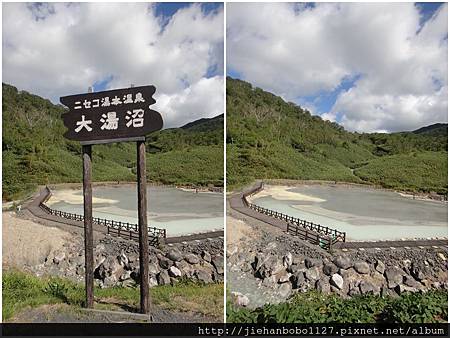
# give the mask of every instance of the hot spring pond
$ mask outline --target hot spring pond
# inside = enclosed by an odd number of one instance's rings
[[[219,193],[190,191],[167,187],[147,187],[148,225],[151,227],[166,228],[168,237],[224,229],[223,215],[223,194]],[[137,223],[137,187],[132,185],[93,187],[93,216],[96,217],[132,223]],[[62,211],[74,213],[83,215],[83,199],[82,190],[66,189],[52,190],[52,195],[47,204],[51,208]]]
[[[448,233],[447,215],[448,211],[446,202],[415,200],[402,196],[398,193],[361,187],[314,185],[307,185],[294,187],[266,185],[263,191],[251,197],[252,202],[260,206],[346,232],[348,240],[390,240],[437,237],[447,237]]]

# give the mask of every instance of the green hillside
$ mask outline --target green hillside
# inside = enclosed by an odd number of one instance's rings
[[[227,78],[227,183],[231,188],[241,186],[257,179],[271,178],[328,180],[349,182],[378,184],[385,187],[413,191],[447,193],[447,125],[443,124],[431,126],[412,132],[386,134],[349,132],[336,123],[325,121],[293,103],[286,102],[281,98],[257,88],[244,81]]]
[[[2,120],[3,126],[2,144],[3,172],[3,200],[10,200],[20,197],[36,188],[37,184],[76,182],[81,182],[82,176],[81,147],[79,143],[62,138],[65,128],[60,117],[65,108],[35,95],[21,91],[10,85],[2,84],[3,110]],[[189,126],[160,131],[149,135],[147,143],[147,170],[148,180],[168,184],[223,185],[223,115],[212,119],[204,119]],[[135,143],[118,143],[106,145],[97,145],[93,147],[93,180],[98,181],[135,181],[136,154]]]

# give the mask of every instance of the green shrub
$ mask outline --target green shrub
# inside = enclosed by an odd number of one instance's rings
[[[369,323],[384,322],[407,323],[420,323],[447,322],[447,291],[431,291],[425,294],[417,293],[412,294],[406,293],[397,298],[389,298],[372,295],[361,295],[346,299],[341,298],[333,294],[329,295],[321,294],[315,291],[304,293],[297,293],[290,301],[274,305],[267,305],[253,310],[235,307],[227,302],[227,321],[233,323]]]

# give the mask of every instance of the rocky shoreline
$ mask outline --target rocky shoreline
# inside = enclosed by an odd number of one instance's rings
[[[223,282],[224,274],[223,251],[223,238],[215,238],[165,245],[158,248],[150,246],[149,251],[149,283],[150,287],[169,284],[173,285],[183,278],[204,283]],[[139,248],[136,242],[105,235],[94,242],[94,281],[97,287],[134,286],[139,282]],[[83,282],[85,272],[84,263],[84,238],[80,235],[76,235],[72,241],[64,244],[62,249],[51,251],[42,263],[26,269],[39,276],[55,276],[67,278],[77,282]]]
[[[228,247],[227,258],[227,275],[231,282],[230,289],[235,305],[255,308],[267,303],[277,303],[288,300],[295,293],[316,290],[325,294],[333,293],[345,298],[369,293],[381,296],[396,296],[405,292],[426,292],[432,289],[448,289],[448,248],[395,248],[360,250],[346,252],[340,251],[333,254],[311,246],[286,234],[281,233],[277,234],[264,233],[260,239]]]

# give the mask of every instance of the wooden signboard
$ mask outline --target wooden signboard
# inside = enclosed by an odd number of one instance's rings
[[[64,124],[69,130],[63,135],[68,139],[80,141],[84,144],[109,143],[109,142],[132,141],[143,137],[151,132],[161,130],[163,123],[161,115],[149,107],[156,102],[152,96],[156,90],[154,86],[143,86],[141,87],[136,87],[61,97],[59,101],[69,108],[69,112],[63,115]]]
[[[149,313],[148,264],[149,266],[148,246],[147,205],[145,145],[145,137],[148,133],[162,129],[163,123],[161,115],[149,107],[156,102],[152,96],[157,89],[153,86],[143,86],[61,97],[60,101],[69,108],[69,112],[62,115],[63,121],[68,130],[64,135],[68,139],[80,141],[82,145],[83,167],[84,228],[85,250],[85,272],[86,306],[92,308],[94,304],[94,271],[92,213],[92,152],[91,145],[105,143],[129,141],[136,141],[137,147],[138,216],[139,233],[140,273],[140,309],[142,313]]]

